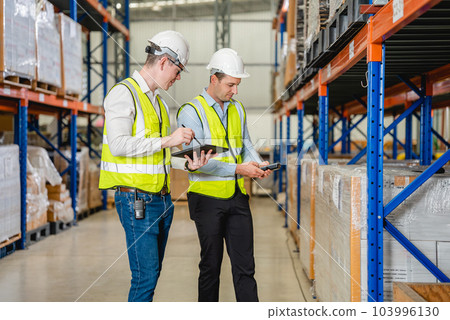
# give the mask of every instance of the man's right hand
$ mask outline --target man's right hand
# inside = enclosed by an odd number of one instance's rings
[[[173,147],[178,145],[183,144],[189,145],[192,140],[193,140],[194,136],[195,135],[193,130],[189,128],[178,128],[169,136],[163,137],[161,141],[161,148]]]
[[[253,178],[263,178],[265,172],[259,168],[259,164],[257,162],[251,161],[249,162],[244,163],[236,165],[236,174],[247,176]]]

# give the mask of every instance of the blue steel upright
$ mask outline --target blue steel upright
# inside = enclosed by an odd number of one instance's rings
[[[130,54],[129,56],[130,50],[130,40],[128,36],[125,40],[125,78],[128,78],[130,75]],[[124,3],[125,9],[124,7],[125,14],[124,21],[124,25],[129,31],[129,22],[130,18],[129,7],[129,0],[125,0]]]
[[[28,101],[24,100],[18,100],[18,113],[15,117],[15,129],[14,133],[15,144],[19,145],[19,156],[20,178],[20,186],[21,210],[20,214],[21,220],[20,226],[21,232],[21,237],[18,243],[20,249],[25,249],[26,245],[26,229],[27,219],[26,210],[27,206],[26,202],[27,186],[27,147],[28,117]]]
[[[422,92],[424,96],[424,100],[421,106],[420,127],[420,139],[421,137],[420,146],[420,165],[430,165],[432,158],[432,131],[431,133],[432,126],[431,107],[432,95],[431,91],[432,89],[431,84],[427,83],[426,76],[422,76]]]
[[[329,125],[328,122],[328,110],[329,106],[328,103],[329,101],[328,96],[329,90],[327,85],[326,88],[321,90],[326,91],[321,93],[319,88],[319,144],[320,164],[328,164],[328,129]]]
[[[347,152],[347,137],[343,139],[341,143],[341,152],[342,154],[346,154]],[[348,118],[344,117],[342,119],[342,135],[344,135],[348,129],[347,128],[347,119]]]
[[[398,155],[397,142],[397,127],[396,125],[393,129],[393,135],[392,133],[393,138],[392,155],[392,159],[394,159],[396,160]],[[395,116],[394,114],[394,118],[395,120]]]
[[[286,159],[285,181],[286,186],[285,189],[285,226],[287,229],[288,225],[288,213],[290,209],[288,205],[289,201],[289,197],[288,194],[289,190],[288,185],[289,181],[288,170],[289,163],[288,160],[288,156],[290,152],[289,147],[290,149],[290,112],[288,111],[286,115],[286,150],[285,148]]]
[[[283,120],[282,116],[280,116],[279,135],[279,142],[280,140],[279,147],[279,158],[281,163],[281,167],[279,171],[278,178],[279,187],[278,194],[282,194],[283,184],[283,171],[284,167],[283,160]],[[278,201],[279,207],[278,205],[278,210],[281,211],[282,209],[282,204]]]
[[[303,145],[303,117],[304,115],[303,102],[299,101],[297,106],[298,126],[297,149],[297,158],[296,162],[297,168],[297,229],[300,229],[301,204],[301,153]]]
[[[383,144],[384,134],[383,130],[384,114],[384,43],[381,47],[373,44],[369,44],[372,50],[382,50],[374,53],[368,57],[368,89],[367,93],[368,101],[367,105],[368,109],[367,132],[368,132],[367,149],[368,213],[367,221],[368,229],[368,301],[383,301],[383,223],[384,219],[383,214]]]
[[[70,192],[72,199],[72,206],[74,213],[74,224],[76,224],[77,218],[77,213],[76,209],[77,205],[77,163],[76,159],[77,149],[77,111],[72,109],[71,113],[70,134],[71,153],[70,170]]]
[[[77,0],[70,0],[70,16],[72,20],[77,21]]]
[[[107,51],[108,45],[107,47],[108,33],[108,24],[106,20],[104,18],[102,25],[102,32],[103,38],[102,43],[103,51],[102,72],[103,92],[103,96],[104,98],[107,94],[108,90],[107,83],[108,68]],[[103,204],[102,209],[105,210],[107,209],[107,191],[103,189],[102,193],[103,199]],[[103,0],[103,5],[106,10],[107,7],[107,0]]]
[[[277,120],[275,116],[274,121],[274,129],[273,156],[273,162],[278,162],[278,155],[277,148],[278,150],[277,139]],[[272,195],[275,200],[276,198],[276,189],[277,183],[278,171],[274,171],[273,178],[273,187],[272,189],[273,195]]]
[[[412,115],[410,115],[406,117],[405,122],[405,159],[410,160],[408,159],[412,159],[412,147],[413,149],[412,140]]]

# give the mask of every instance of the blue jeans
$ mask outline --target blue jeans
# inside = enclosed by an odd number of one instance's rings
[[[170,195],[161,196],[157,195],[152,195],[138,192],[138,198],[144,200],[145,204],[145,218],[140,220],[135,219],[134,210],[134,192],[128,192],[116,191],[115,196],[115,201],[118,214],[122,225],[125,231],[129,262],[132,275],[131,284],[128,299],[129,302],[148,302],[153,300],[154,291],[162,268],[162,264],[169,231],[173,217],[174,208]]]

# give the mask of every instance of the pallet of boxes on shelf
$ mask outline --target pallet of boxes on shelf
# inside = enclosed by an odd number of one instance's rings
[[[35,0],[0,0],[0,40],[1,44],[0,49],[0,83],[16,86],[31,88],[32,81],[35,79],[36,56],[35,33]]]
[[[103,205],[102,196],[102,192],[99,188],[100,169],[95,162],[91,160],[90,162],[89,160],[89,170],[88,175],[89,173],[88,186],[89,191],[88,194],[88,205],[89,209],[95,209]]]
[[[83,77],[82,62],[82,32],[81,25],[79,24],[63,13],[58,13],[58,28],[60,36],[61,69],[61,87],[58,91],[58,96],[65,98],[65,99],[78,100],[82,92],[82,81]]]
[[[294,154],[288,154],[288,164],[287,168],[288,172],[288,220],[288,226],[290,233],[298,248],[300,245],[299,232],[298,228],[297,209],[297,179],[298,157],[296,153]]]
[[[27,194],[26,196],[27,208],[26,212],[27,216],[26,231],[27,229],[27,242],[32,241],[38,241],[41,237],[50,236],[50,225],[48,221],[49,198],[52,194],[48,190],[46,186],[47,181],[51,186],[56,186],[61,184],[62,180],[47,152],[44,148],[35,146],[28,146],[27,163]]]
[[[89,210],[88,202],[89,180],[89,149],[86,147],[82,147],[80,151],[78,151],[76,155],[77,169],[77,192],[76,211],[77,215],[85,214]],[[68,162],[58,154],[55,154],[54,159],[55,166],[59,172],[63,172],[68,166]],[[63,176],[63,183],[66,184],[66,188],[69,189],[70,183],[70,172],[69,172]],[[63,154],[69,159],[71,159],[71,152],[70,148],[65,150],[62,150]]]
[[[45,0],[37,2],[36,15],[36,59],[37,63],[36,68],[36,78],[32,84],[32,90],[56,95],[58,88],[61,88],[61,60],[60,35],[56,24],[57,18],[54,12],[54,6],[49,2]]]
[[[21,228],[20,224],[21,220],[21,202],[20,193],[21,189],[20,182],[19,155],[19,147],[16,145],[2,145],[0,148],[0,227],[0,249],[4,248],[20,238],[21,232]]]
[[[317,295],[321,301],[367,301],[367,204],[367,183],[365,166],[329,166],[319,166],[315,204],[316,210],[315,278]],[[442,249],[450,242],[450,234],[445,226],[450,225],[450,172],[434,175],[386,218],[429,259],[449,275],[449,260]],[[385,230],[383,243],[384,277],[384,301],[392,301],[393,282],[436,282],[436,278]],[[383,200],[385,205],[398,194],[423,171],[422,167],[415,165],[393,166],[386,164],[384,168],[383,187]]]
[[[315,276],[314,264],[315,242],[316,225],[315,216],[315,201],[318,177],[318,173],[317,168],[320,166],[318,160],[313,157],[309,157],[309,153],[305,158],[301,160],[301,194],[300,205],[301,209],[300,220],[300,229],[299,233],[300,239],[300,260],[303,268],[307,276],[310,280],[314,280]],[[344,164],[349,161],[345,155],[341,155],[336,154],[334,159],[330,157],[329,161],[330,165],[335,165]]]

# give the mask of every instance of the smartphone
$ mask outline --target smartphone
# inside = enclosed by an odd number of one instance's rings
[[[274,164],[270,164],[266,166],[261,167],[260,169],[264,171],[269,170],[277,170],[281,168],[281,164],[279,163],[272,163]]]

